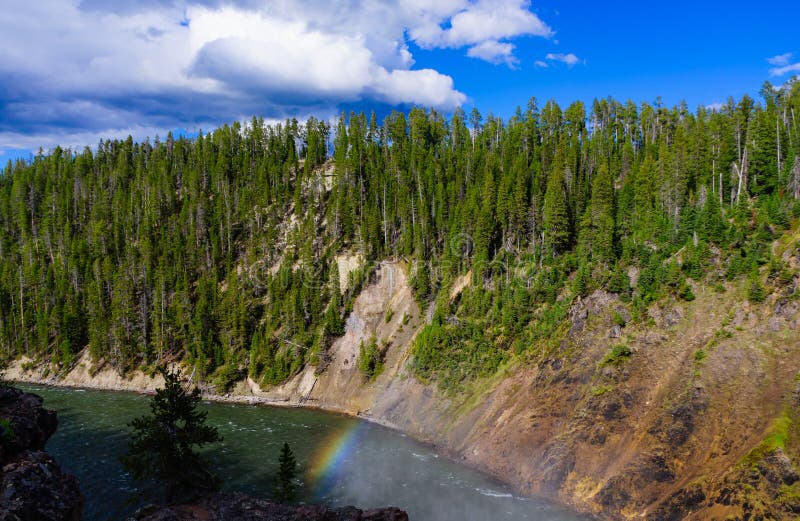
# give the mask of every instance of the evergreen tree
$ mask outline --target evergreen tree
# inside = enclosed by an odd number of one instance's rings
[[[128,425],[133,429],[128,453],[120,459],[126,469],[136,480],[152,480],[163,486],[167,501],[183,498],[190,498],[216,488],[220,481],[209,471],[206,463],[194,449],[222,441],[217,429],[206,424],[206,412],[196,410],[201,399],[199,389],[195,387],[191,392],[187,392],[181,380],[180,372],[160,369],[165,381],[164,387],[157,390],[150,403],[151,414],[134,419]]]
[[[592,192],[591,201],[582,223],[581,238],[582,246],[589,257],[599,261],[608,262],[614,259],[614,238],[613,183],[607,165],[602,163],[592,183]]]
[[[339,291],[336,256],[359,253],[368,261],[399,261],[416,267],[412,281],[416,297],[426,301],[450,298],[438,290],[472,269],[473,285],[454,299],[421,353],[418,376],[458,383],[483,374],[512,350],[523,351],[554,332],[569,306],[564,289],[581,265],[601,277],[612,265],[608,289],[643,306],[665,294],[688,297],[686,275],[702,284],[713,257],[733,280],[765,261],[770,242],[800,214],[800,139],[794,117],[800,113],[800,81],[780,87],[764,84],[762,104],[746,96],[714,111],[599,99],[592,103],[588,124],[583,103],[573,103],[564,111],[552,100],[540,110],[535,98],[508,120],[456,110],[449,122],[434,109],[392,113],[379,123],[374,115],[343,114],[333,128],[318,119],[269,125],[259,118],[223,126],[194,138],[169,136],[163,141],[105,140],[80,152],[56,148],[26,161],[9,162],[0,176],[0,349],[6,358],[25,356],[67,368],[85,347],[95,362],[110,363],[122,372],[173,358],[193,365],[199,378],[231,383],[247,359],[249,376],[263,384],[280,383],[311,362],[324,371],[325,351],[333,336],[341,335],[358,290]],[[640,272],[635,296],[620,266]],[[506,283],[521,273],[531,282],[512,292]],[[664,259],[679,259],[680,269],[665,270]]]
[[[556,166],[549,176],[545,193],[543,214],[544,245],[548,253],[555,255],[562,253],[568,248],[571,240],[571,231],[569,215],[564,188],[564,175],[562,169]]]
[[[279,457],[279,467],[277,476],[276,491],[277,498],[283,502],[290,502],[294,500],[295,496],[295,487],[296,469],[297,465],[295,457],[288,443],[289,442],[285,442],[282,447]]]
[[[719,245],[724,241],[727,227],[722,213],[718,198],[712,194],[708,194],[699,216],[697,227],[698,235],[703,239]]]

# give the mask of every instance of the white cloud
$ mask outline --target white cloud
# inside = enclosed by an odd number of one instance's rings
[[[465,2],[451,14],[449,27],[445,28],[439,23],[431,23],[431,17],[426,17],[426,22],[410,29],[411,38],[422,47],[460,47],[466,45],[474,45],[488,41],[527,35],[539,36],[549,38],[554,34],[551,28],[529,10],[531,2],[516,0],[479,0],[473,3]],[[455,7],[456,1],[450,4]]]
[[[467,99],[449,76],[432,69],[414,69],[414,58],[408,47],[412,42],[425,49],[442,48],[463,50],[470,57],[513,66],[516,62],[512,39],[522,36],[552,37],[553,31],[531,11],[529,0],[398,0],[389,3],[370,0],[158,0],[105,2],[100,0],[7,0],[0,14],[0,98],[5,116],[0,123],[0,148],[37,140],[44,144],[85,140],[95,144],[98,137],[131,131],[139,139],[143,132],[176,128],[210,127],[221,122],[246,118],[255,113],[278,118],[306,113],[334,113],[339,104],[366,101],[394,104],[422,104],[450,110]]]
[[[468,49],[467,54],[470,57],[481,59],[494,64],[505,63],[512,68],[516,65],[517,61],[513,54],[515,46],[510,43],[504,43],[493,40],[488,40]]]
[[[800,72],[800,62],[780,67],[770,69],[770,76],[783,76],[789,73],[796,72]]]
[[[715,102],[704,106],[706,109],[711,111],[718,112],[722,110],[722,109],[727,105],[721,102]]]
[[[788,52],[783,54],[774,56],[767,59],[767,63],[774,66],[769,70],[770,76],[782,76],[794,72],[800,72],[800,62],[792,63],[793,53]]]
[[[549,53],[545,56],[547,60],[560,62],[565,64],[571,67],[578,63],[580,60],[575,54],[571,53],[566,54],[562,53]]]
[[[785,54],[778,55],[767,59],[768,63],[774,66],[778,66],[779,67],[788,65],[791,61],[792,53],[783,53]]]
[[[549,66],[548,65],[545,61],[541,60],[536,60],[534,63],[535,67],[542,68],[546,68]]]
[[[427,106],[442,107],[451,107],[459,105],[466,101],[466,97],[461,93],[453,90],[453,81],[451,77],[443,75],[432,69],[414,70],[401,70],[397,69],[390,72],[380,71],[374,85],[374,89],[378,99],[393,104],[401,103],[408,98],[410,92],[415,92],[416,103]]]

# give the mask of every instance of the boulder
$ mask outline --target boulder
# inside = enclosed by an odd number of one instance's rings
[[[0,394],[0,521],[80,521],[82,512],[83,500],[76,477],[62,472],[57,462],[42,449],[57,427],[56,412],[43,408],[41,397],[11,387],[1,386]]]

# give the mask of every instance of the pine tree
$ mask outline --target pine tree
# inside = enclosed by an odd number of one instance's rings
[[[206,424],[206,412],[196,410],[201,398],[199,389],[195,387],[191,392],[187,392],[183,385],[179,371],[170,371],[162,368],[160,372],[165,381],[163,388],[157,390],[150,404],[151,414],[139,417],[128,423],[133,430],[127,454],[120,459],[126,469],[136,480],[152,480],[164,486],[166,501],[192,497],[218,488],[219,479],[209,471],[206,463],[194,449],[222,441],[217,429]]]
[[[571,236],[569,215],[564,188],[564,176],[563,169],[556,166],[550,174],[547,184],[544,201],[543,215],[544,245],[547,251],[554,255],[561,253],[569,247]]]
[[[581,246],[586,250],[585,254],[597,261],[608,262],[614,259],[614,240],[613,183],[607,165],[602,163],[592,183],[592,196],[586,215],[583,220],[581,232]]]
[[[297,465],[295,457],[288,443],[289,442],[285,442],[282,447],[279,457],[279,466],[276,487],[276,494],[278,499],[283,502],[290,502],[294,500],[295,496],[295,485],[296,469]]]
[[[718,199],[714,194],[707,194],[705,203],[704,203],[699,216],[697,227],[698,235],[703,239],[718,245],[721,245],[725,237],[727,228]]]

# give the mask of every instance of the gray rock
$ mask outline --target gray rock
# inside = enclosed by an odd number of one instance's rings
[[[57,462],[42,449],[49,438],[56,430],[57,422],[55,412],[42,408],[42,398],[10,387],[0,387],[0,418],[8,422],[9,428],[1,435],[0,462],[2,469],[0,476],[0,520],[19,521],[80,521],[83,502],[76,477],[63,473]]]
[[[141,509],[131,517],[129,521],[310,521],[408,521],[407,513],[395,507],[367,510],[363,510],[350,506],[333,509],[321,506],[305,505],[287,505],[254,498],[238,493],[225,493],[206,498],[195,504],[164,507],[148,507]]]

